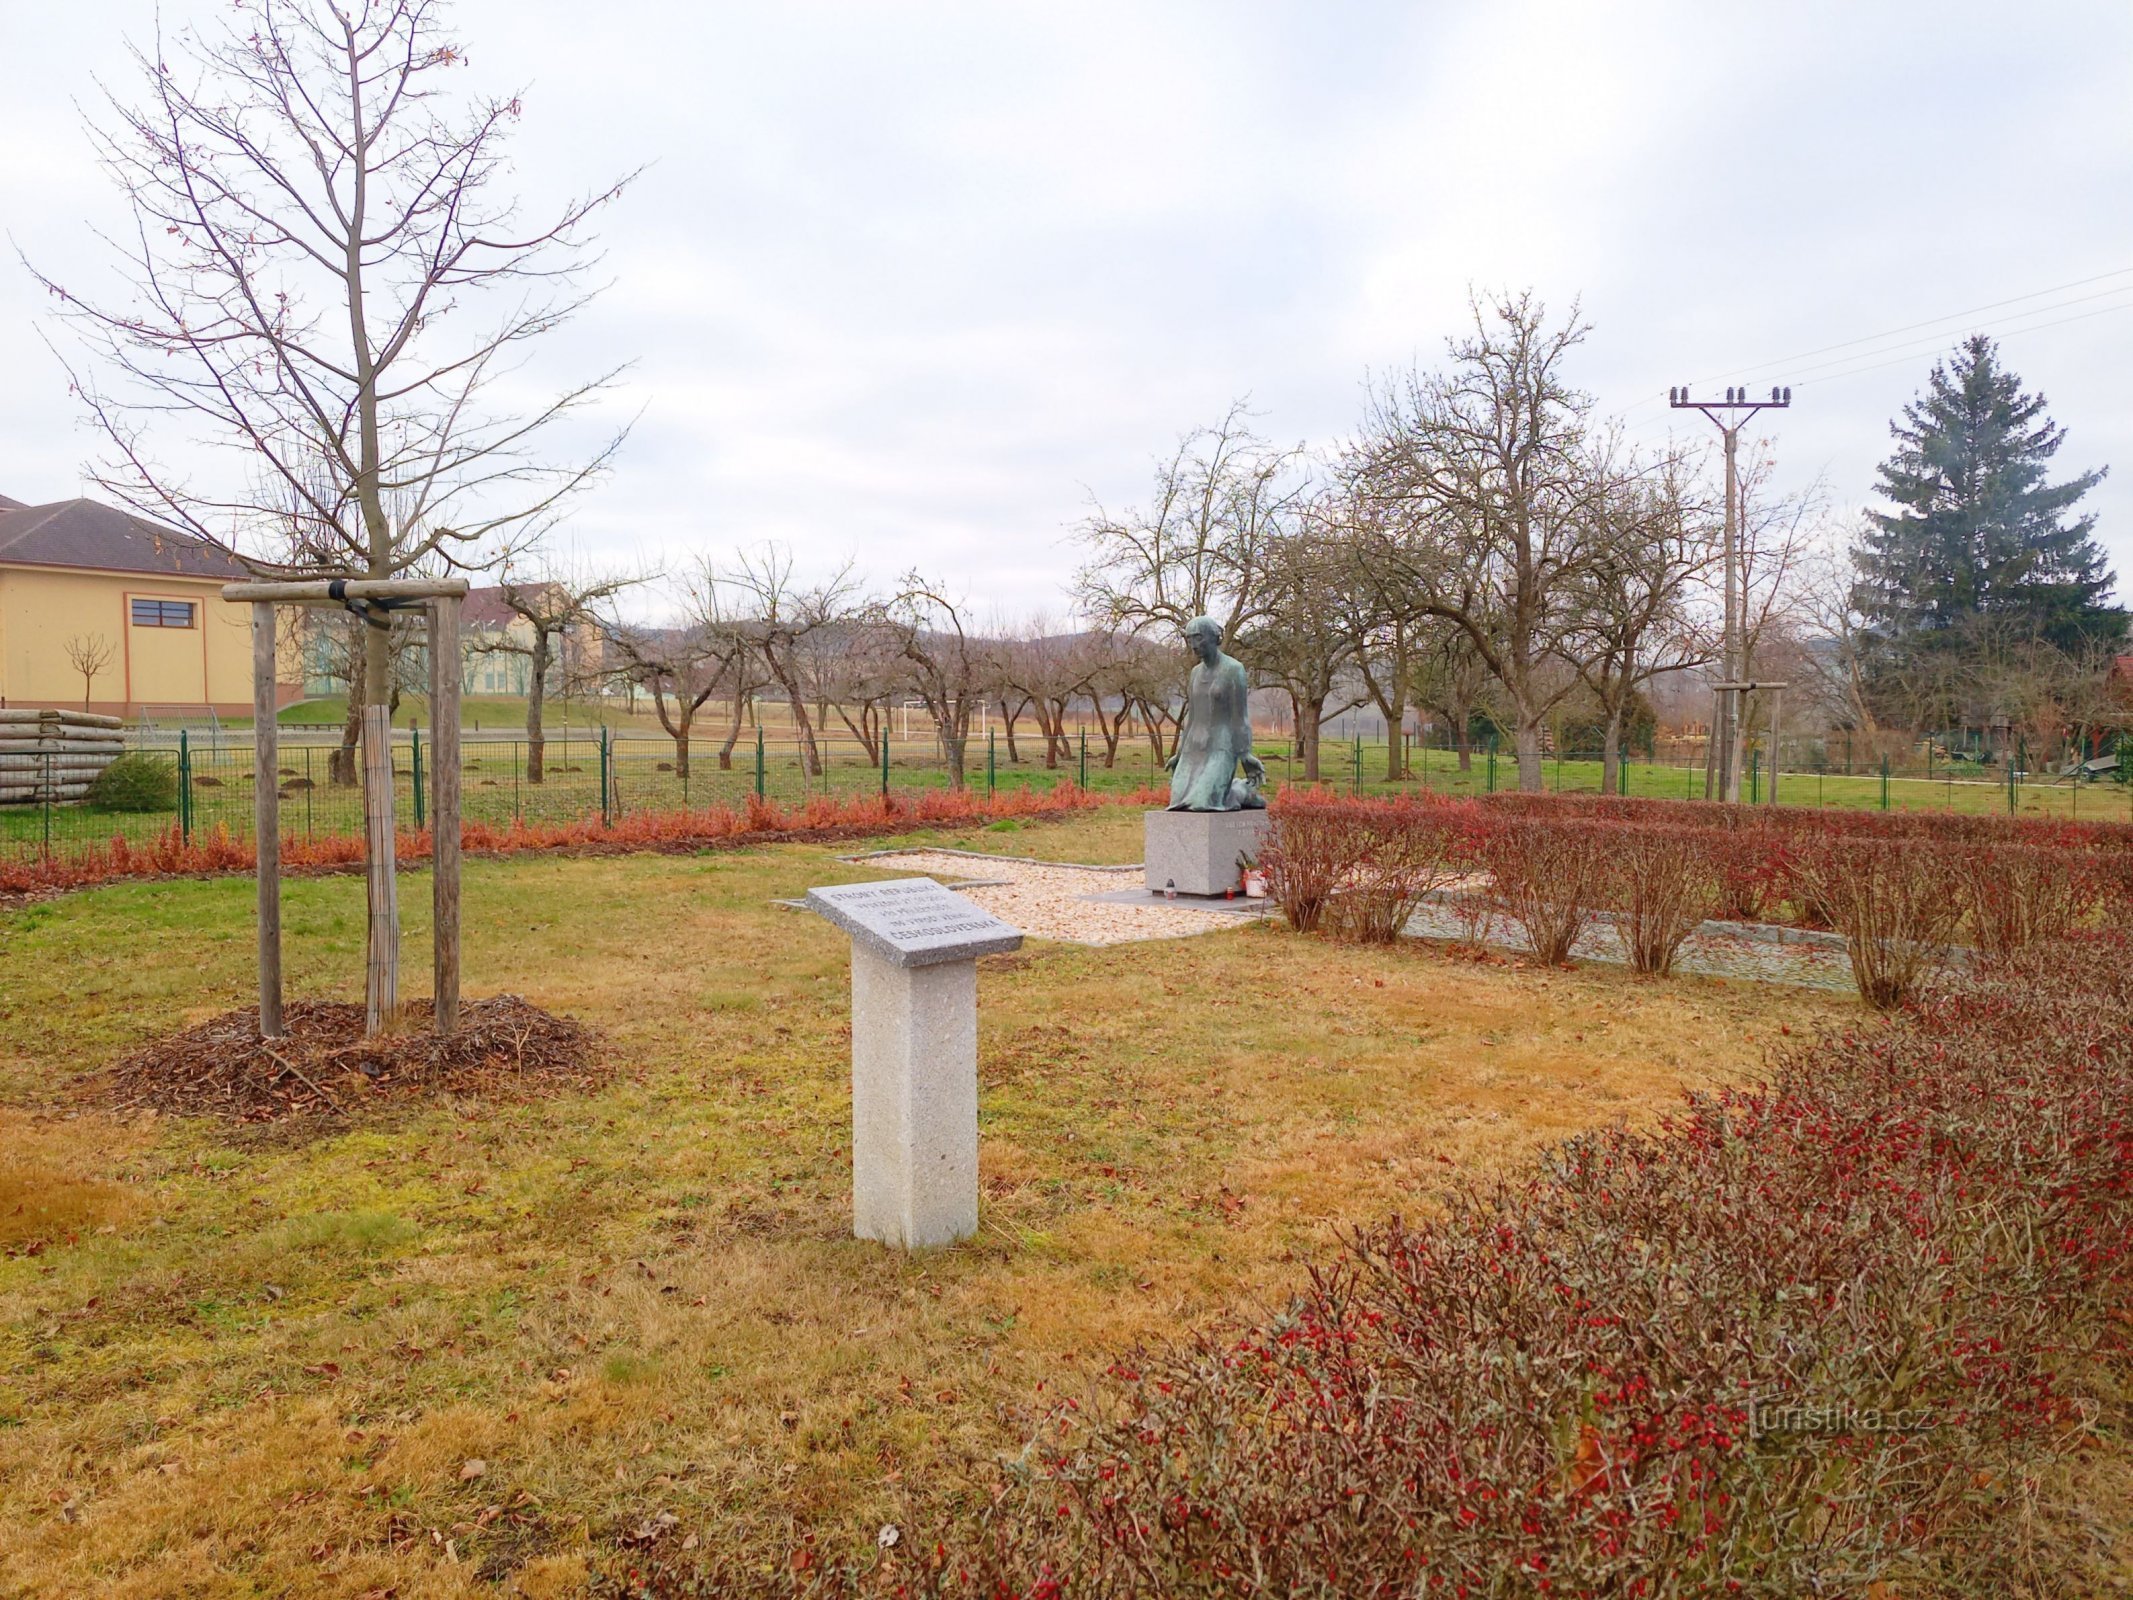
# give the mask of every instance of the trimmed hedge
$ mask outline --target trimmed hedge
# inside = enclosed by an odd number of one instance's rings
[[[2035,1519],[2034,1477],[2045,1460],[2079,1446],[2100,1406],[2122,1409],[2133,1291],[2133,1060],[2133,947],[2099,935],[2028,949],[1935,990],[1900,1020],[1792,1045],[1764,1087],[1699,1099],[1655,1134],[1613,1130],[1576,1140],[1521,1182],[1461,1188],[1436,1222],[1383,1221],[1341,1241],[1284,1311],[1119,1360],[1095,1396],[1055,1404],[988,1518],[945,1543],[945,1561],[901,1574],[904,1591],[984,1595],[1318,1596],[2089,1595],[2099,1579]]]

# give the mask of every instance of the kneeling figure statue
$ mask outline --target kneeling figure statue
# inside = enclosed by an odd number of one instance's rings
[[[1248,712],[1249,685],[1243,664],[1222,651],[1222,629],[1213,619],[1201,615],[1185,625],[1184,639],[1198,661],[1190,670],[1187,700],[1175,754],[1166,765],[1171,774],[1169,811],[1219,812],[1264,809],[1264,767],[1253,751]]]

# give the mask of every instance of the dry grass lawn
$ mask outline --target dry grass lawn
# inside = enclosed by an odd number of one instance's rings
[[[596,1024],[616,1072],[601,1092],[518,1104],[443,1103],[296,1133],[78,1111],[72,1089],[128,1046],[247,999],[250,881],[120,885],[0,916],[0,1594],[133,1596],[570,1594],[637,1529],[780,1568],[810,1532],[824,1555],[871,1547],[884,1522],[920,1540],[967,1489],[962,1464],[1019,1448],[1012,1408],[1045,1385],[1076,1384],[1132,1341],[1280,1297],[1336,1222],[1424,1206],[1450,1173],[1513,1163],[1577,1128],[1655,1115],[1688,1089],[1749,1075],[1773,1035],[1858,1011],[1823,994],[1466,962],[1424,949],[1351,950],[1261,927],[1107,950],[1045,945],[987,962],[980,979],[983,1229],[968,1246],[908,1259],[850,1239],[845,941],[825,924],[770,904],[811,884],[869,875],[801,846],[693,857],[525,858],[469,864],[466,965],[473,992],[511,991]],[[286,910],[294,995],[357,999],[363,903],[355,878],[296,882]],[[1065,823],[926,839],[1068,860],[1133,860],[1139,819],[1123,809]],[[418,920],[428,886],[412,876],[403,901]]]

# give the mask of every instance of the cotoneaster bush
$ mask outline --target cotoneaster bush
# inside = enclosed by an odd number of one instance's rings
[[[1460,1190],[1431,1222],[1384,1221],[1342,1239],[1282,1311],[1119,1358],[1091,1393],[1050,1400],[1030,1450],[1000,1477],[991,1509],[912,1559],[875,1569],[869,1589],[990,1596],[1897,1596],[2092,1595],[2099,1576],[2038,1532],[2030,1486],[2041,1462],[2079,1446],[2102,1408],[2119,1408],[2133,1317],[2132,951],[2122,939],[2093,936],[2026,950],[1938,983],[1904,1016],[1792,1044],[1762,1087],[1700,1099],[1655,1133],[1613,1130],[1574,1141],[1523,1179]]]
[[[1048,793],[1017,789],[988,799],[970,791],[935,790],[842,798],[818,796],[796,806],[751,797],[742,811],[719,806],[685,810],[629,812],[604,825],[598,818],[556,823],[518,821],[504,826],[469,821],[461,829],[465,851],[498,854],[553,850],[619,851],[702,848],[793,835],[865,837],[925,826],[950,826],[1012,817],[1056,815],[1112,804],[1148,805],[1164,797],[1155,791],[1098,795],[1065,782]],[[116,836],[107,845],[79,846],[50,859],[0,859],[0,893],[24,893],[83,887],[119,879],[250,871],[257,865],[252,844],[218,825],[185,841],[175,825],[144,844]],[[282,861],[287,870],[347,867],[365,859],[362,838],[335,836],[310,838],[290,836],[283,840]],[[395,856],[402,862],[425,859],[432,853],[430,832],[399,833]]]

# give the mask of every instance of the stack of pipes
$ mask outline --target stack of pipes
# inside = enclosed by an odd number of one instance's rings
[[[92,781],[123,751],[123,719],[75,711],[0,709],[0,804],[34,804],[52,801],[78,801],[84,797]]]

